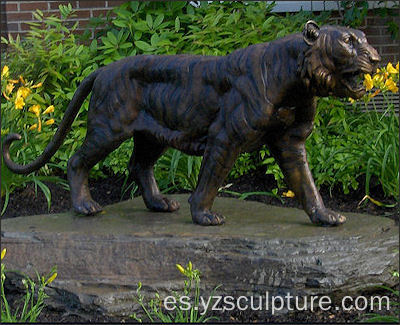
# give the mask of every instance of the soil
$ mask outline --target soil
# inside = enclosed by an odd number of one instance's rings
[[[15,217],[41,214],[65,212],[70,210],[71,204],[69,195],[69,191],[60,185],[45,182],[51,192],[52,197],[50,210],[48,210],[46,198],[39,189],[36,196],[34,184],[31,184],[24,188],[20,188],[16,190],[11,194],[7,208],[2,218],[10,218]],[[367,200],[359,206],[359,204],[365,195],[363,179],[359,179],[359,184],[358,189],[345,195],[339,187],[330,188],[326,186],[321,186],[320,192],[326,206],[331,209],[343,212],[353,212],[384,216],[394,219],[398,221],[400,213],[399,207],[394,208],[378,206]],[[103,206],[119,202],[130,198],[130,193],[124,193],[123,197],[121,195],[125,177],[122,175],[111,175],[104,179],[89,179],[89,186],[93,198]],[[226,190],[240,193],[251,192],[268,192],[277,187],[276,182],[272,175],[266,175],[263,170],[256,170],[256,171],[233,180],[228,180],[225,185],[231,184]],[[250,195],[246,199],[273,205],[302,208],[295,198],[287,198],[282,195],[287,190],[281,190],[277,193],[281,200],[275,197],[266,195]],[[370,196],[376,200],[387,205],[395,204],[396,200],[385,198],[380,186],[372,178],[371,183],[376,185],[370,187]],[[219,192],[219,196],[228,196],[235,197],[234,195]],[[141,195],[138,191],[134,196]]]
[[[337,310],[334,308],[330,311],[293,311],[279,316],[263,315],[257,312],[243,311],[238,310],[223,314],[215,313],[219,320],[225,322],[243,322],[306,323],[349,323],[360,322],[365,315],[366,312]],[[59,185],[47,183],[52,195],[51,207],[49,211],[44,194],[39,190],[35,193],[34,184],[16,190],[11,194],[6,211],[2,218],[9,218],[41,214],[66,212],[70,210],[70,199],[68,190]],[[320,192],[327,207],[337,211],[365,213],[392,218],[398,223],[400,214],[398,205],[396,208],[380,207],[370,202],[359,205],[365,194],[363,182],[360,178],[358,190],[345,195],[339,187],[332,188],[321,186]],[[93,198],[103,206],[119,202],[130,198],[130,193],[126,193],[121,197],[125,176],[119,175],[110,176],[104,179],[89,179],[89,185]],[[45,307],[39,317],[38,322],[53,323],[63,322],[74,323],[108,323],[133,322],[129,319],[116,318],[95,314],[89,319],[78,313],[70,313],[49,307]],[[225,185],[231,184],[226,190],[242,193],[249,192],[265,192],[277,187],[276,183],[272,175],[267,175],[260,169],[234,180],[229,180]],[[301,208],[296,199],[281,196],[285,190],[280,190],[278,194],[282,201],[273,196],[261,195],[250,195],[246,199],[273,205]],[[385,198],[381,188],[377,185],[370,188],[370,196],[376,200],[388,204],[394,204],[396,200]],[[233,196],[226,193],[220,193],[219,196]],[[398,301],[398,297],[393,297],[392,301]],[[381,294],[388,295],[387,291]],[[136,192],[135,196],[141,194]]]

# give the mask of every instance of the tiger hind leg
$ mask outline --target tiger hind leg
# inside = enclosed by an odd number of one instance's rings
[[[143,199],[147,208],[154,211],[165,212],[172,212],[177,210],[180,206],[178,202],[172,199],[166,197],[160,193],[159,189],[154,176],[154,165],[157,160],[166,150],[166,146],[158,143],[154,138],[155,137],[139,132],[134,132],[134,150],[129,163],[130,178],[133,178],[138,185],[141,191]]]
[[[82,145],[74,155],[70,159],[68,163],[68,168],[67,172],[72,204],[74,211],[80,214],[89,215],[95,214],[102,211],[102,207],[95,201],[93,199],[90,193],[88,183],[88,177],[90,169],[97,163],[118,147],[127,138],[118,138],[104,132],[88,132],[88,133]]]

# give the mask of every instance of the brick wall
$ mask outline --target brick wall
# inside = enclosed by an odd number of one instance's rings
[[[361,28],[367,36],[368,40],[378,51],[382,57],[383,62],[395,62],[399,61],[400,57],[400,53],[399,38],[395,40],[391,37],[390,33],[386,24],[389,18],[382,18],[378,16],[368,16],[363,27]],[[398,15],[395,19],[397,26],[400,26],[400,18]]]
[[[72,1],[8,1],[1,0],[2,18],[2,26],[1,35],[4,36],[9,33],[14,37],[19,33],[22,37],[29,29],[27,22],[35,21],[32,12],[39,8],[45,15],[58,15],[59,11],[58,6],[62,4],[66,5],[70,3],[76,12],[76,17],[69,19],[72,23],[79,22],[78,28],[77,29],[78,33],[82,33],[91,17],[97,17],[101,15],[105,16],[106,13],[126,1]]]
[[[8,33],[15,36],[19,33],[22,37],[30,27],[26,23],[34,20],[32,13],[35,9],[40,9],[46,14],[57,14],[59,4],[66,4],[71,3],[72,7],[76,10],[77,17],[71,19],[71,22],[79,21],[78,32],[82,33],[90,18],[105,14],[113,8],[125,2],[113,0],[103,1],[9,1],[1,0],[1,17],[2,21],[1,28],[3,37]],[[373,16],[371,12],[367,17],[363,26],[360,27],[367,35],[369,41],[378,51],[381,55],[384,63],[389,61],[396,62],[400,59],[400,51],[399,40],[392,40],[386,24],[388,18],[382,18],[378,16]],[[400,26],[400,18],[396,16],[396,23]]]
[[[391,20],[392,18],[383,18],[379,16],[375,15],[370,11],[363,23],[359,28],[361,30],[366,34],[368,41],[371,45],[377,49],[382,58],[383,63],[391,62],[395,62],[399,61],[400,57],[400,45],[399,41],[400,37],[397,39],[393,39],[390,32],[388,28],[387,22]],[[336,16],[331,19],[333,24],[338,24],[339,18],[337,14]],[[393,18],[398,27],[400,24],[400,16],[398,16]]]

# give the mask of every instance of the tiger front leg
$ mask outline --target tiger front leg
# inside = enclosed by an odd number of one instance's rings
[[[302,129],[301,127],[297,130],[293,129],[291,134],[287,134],[279,139],[275,138],[275,141],[270,141],[269,146],[271,152],[277,160],[283,172],[287,184],[294,193],[308,215],[312,223],[324,226],[335,226],[346,222],[346,217],[325,207],[320,194],[315,184],[307,161],[305,145],[305,140],[306,136],[298,136],[303,132],[296,132]]]
[[[220,225],[224,223],[225,219],[221,214],[211,211],[212,206],[215,198],[217,196],[218,190],[234,163],[239,153],[239,146],[236,146],[230,142],[225,134],[220,134],[217,138],[208,142],[204,155],[200,171],[197,187],[189,199],[193,223],[205,226]]]

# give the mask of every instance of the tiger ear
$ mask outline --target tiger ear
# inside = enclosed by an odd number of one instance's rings
[[[314,43],[318,38],[320,34],[320,32],[319,34],[320,29],[316,22],[312,20],[310,20],[306,22],[306,23],[303,30],[303,38],[305,42],[309,45],[313,45]]]

